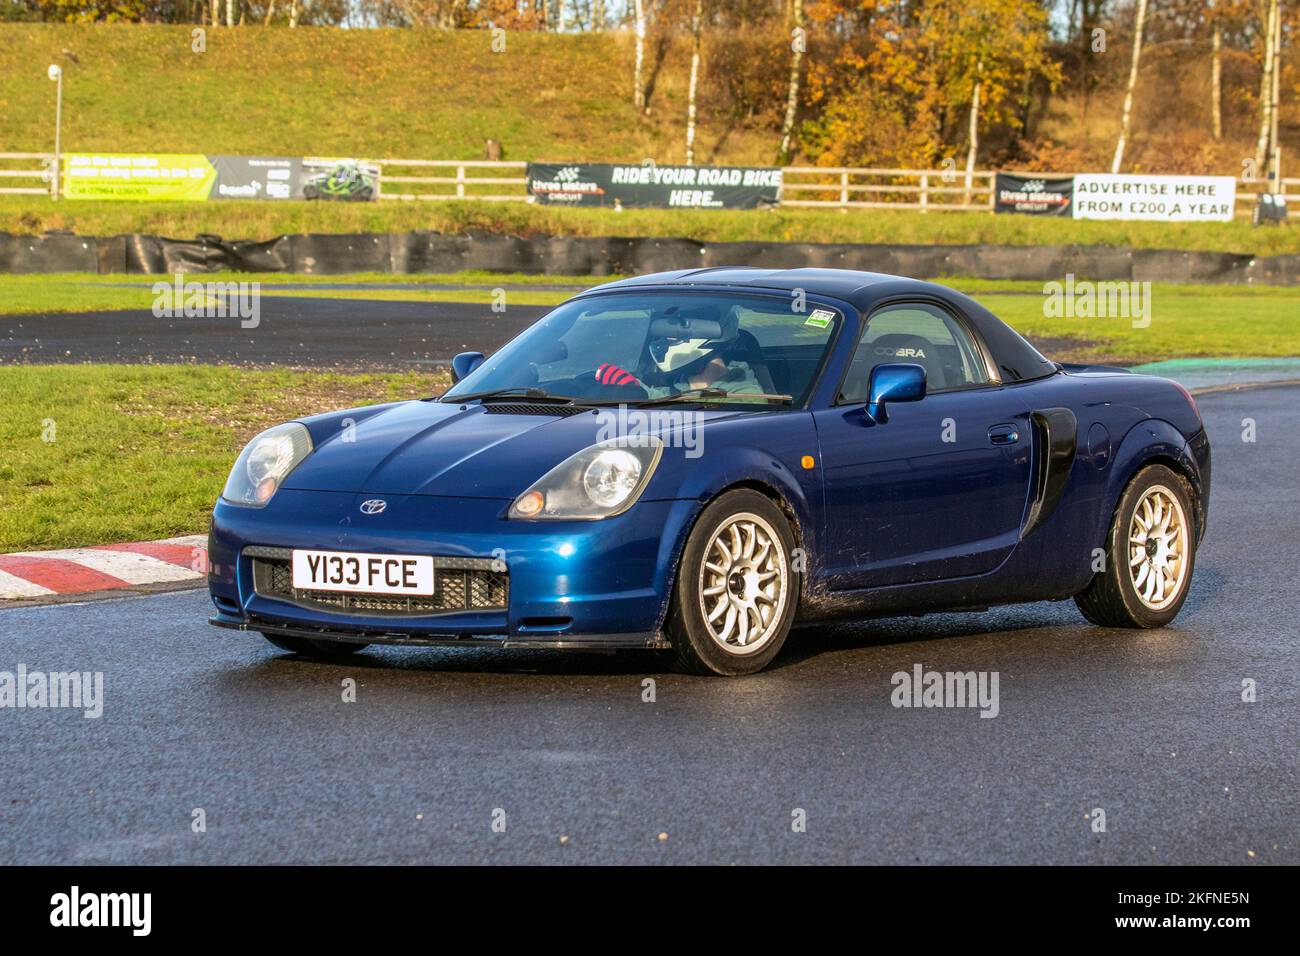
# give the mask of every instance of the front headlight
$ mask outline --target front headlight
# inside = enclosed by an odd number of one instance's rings
[[[235,463],[221,496],[232,504],[253,507],[264,507],[275,493],[286,476],[311,453],[313,446],[308,430],[300,423],[287,423],[270,428],[253,438],[244,449]]]
[[[588,447],[560,463],[515,500],[509,511],[509,517],[515,519],[601,519],[619,514],[634,505],[646,486],[662,454],[663,442],[652,435],[633,439],[602,443]]]

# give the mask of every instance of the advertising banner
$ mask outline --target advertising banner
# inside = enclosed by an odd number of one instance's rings
[[[378,180],[380,171],[378,166],[353,159],[307,159],[301,161],[300,177],[297,183],[297,197],[312,200],[343,201],[369,201],[376,198]]]
[[[216,170],[207,156],[199,154],[94,154],[68,153],[63,156],[63,196],[69,199],[98,199],[140,201],[186,201],[207,200],[216,179]]]
[[[529,194],[542,204],[578,206],[748,209],[777,203],[781,186],[781,169],[773,167],[665,166],[647,163],[630,165],[602,164],[554,164],[528,163],[527,174]]]
[[[999,172],[995,178],[995,200],[994,211],[998,213],[1022,213],[1040,215],[1071,216],[1074,185],[1073,177],[1046,178]]]
[[[1231,221],[1234,213],[1236,180],[1232,177],[1125,174],[1080,174],[1075,176],[1073,214],[1075,219],[1188,221]]]
[[[379,167],[353,159],[308,159],[288,157],[209,156],[198,154],[94,154],[68,153],[63,159],[63,192],[64,198],[147,201],[201,201],[220,199],[370,201],[377,196]]]
[[[301,178],[302,161],[296,158],[216,156],[210,158],[218,174],[209,199],[281,199],[302,198],[294,193]]]

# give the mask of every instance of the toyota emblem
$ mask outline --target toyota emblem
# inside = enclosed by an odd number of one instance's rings
[[[369,499],[360,504],[359,509],[363,515],[376,515],[385,511],[387,503],[382,499]]]

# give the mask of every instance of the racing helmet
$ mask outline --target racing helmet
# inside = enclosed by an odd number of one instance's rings
[[[704,363],[723,349],[736,343],[739,333],[739,316],[736,307],[729,308],[724,316],[718,306],[687,310],[674,306],[652,319],[648,344],[651,359],[662,374],[673,374]]]

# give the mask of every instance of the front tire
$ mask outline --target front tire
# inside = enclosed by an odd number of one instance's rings
[[[366,643],[324,640],[286,635],[271,634],[263,632],[263,637],[278,648],[309,658],[324,659],[335,659],[348,656],[367,647]]]
[[[738,490],[719,497],[704,509],[690,534],[680,562],[667,624],[668,633],[679,665],[690,672],[723,676],[738,676],[760,672],[780,651],[794,619],[800,591],[798,573],[793,570],[794,535],[784,514],[768,497],[752,490]]]
[[[1167,625],[1177,616],[1188,594],[1194,568],[1196,535],[1191,487],[1183,476],[1163,465],[1152,465],[1139,472],[1126,488],[1115,511],[1107,539],[1104,571],[1097,573],[1086,589],[1075,597],[1076,603],[1089,622],[1106,627],[1152,628]]]

